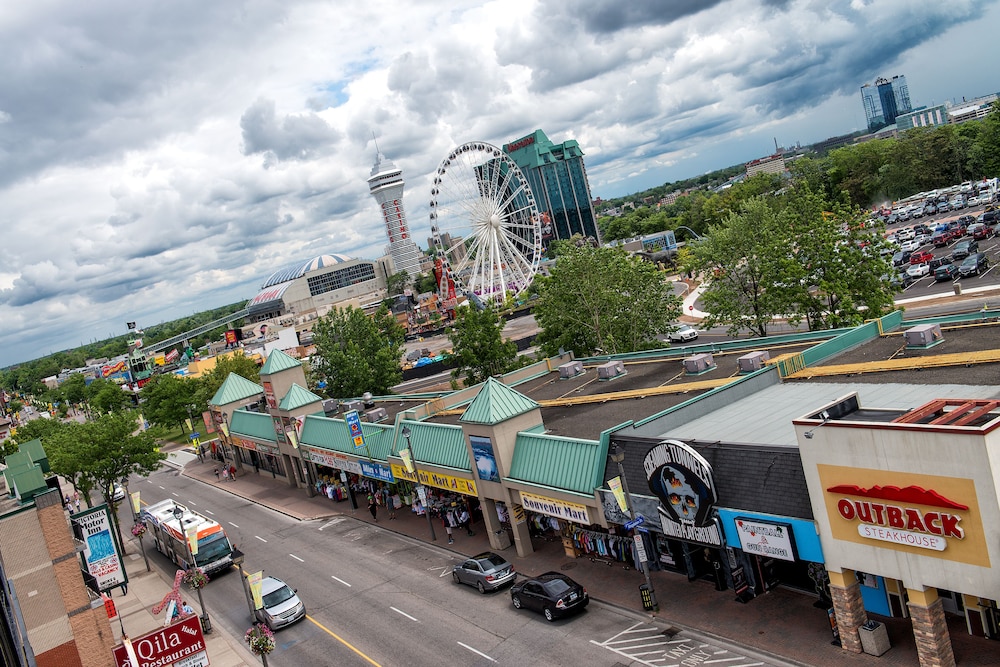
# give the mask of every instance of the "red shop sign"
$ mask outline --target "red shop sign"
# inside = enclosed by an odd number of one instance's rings
[[[205,666],[209,665],[204,638],[198,616],[193,616],[131,641],[138,660],[138,665],[131,665],[124,645],[115,646],[113,653],[117,667],[167,667],[182,661],[191,667]]]

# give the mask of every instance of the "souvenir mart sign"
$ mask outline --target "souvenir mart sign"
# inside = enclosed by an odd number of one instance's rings
[[[421,469],[414,473],[409,473],[404,466],[397,464],[391,464],[393,475],[398,479],[402,479],[452,491],[465,495],[478,495],[474,481],[443,474],[434,473]]]
[[[521,491],[520,494],[523,507],[530,511],[547,515],[588,526],[591,522],[588,517],[587,508],[583,505],[568,502],[541,496],[538,496]]]

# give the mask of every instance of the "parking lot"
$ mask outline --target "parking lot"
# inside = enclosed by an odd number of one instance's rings
[[[899,293],[911,297],[930,296],[957,292],[964,285],[972,286],[1000,284],[997,278],[996,264],[1000,259],[1000,237],[992,236],[978,240],[978,251],[986,255],[989,266],[978,274],[965,277],[956,276],[953,280],[937,281],[932,270],[900,289]],[[962,216],[971,216],[976,219],[984,212],[985,206],[979,205],[973,207],[924,217],[887,226],[885,234],[896,236],[903,230],[922,224],[932,229],[940,223],[956,220]],[[957,244],[972,237],[966,235],[950,239],[946,246],[939,248],[928,242],[920,244],[910,252],[915,253],[929,253],[932,259],[949,260]],[[905,271],[911,266],[908,260],[900,266],[895,267],[897,271]],[[953,261],[956,267],[962,263],[962,258]]]

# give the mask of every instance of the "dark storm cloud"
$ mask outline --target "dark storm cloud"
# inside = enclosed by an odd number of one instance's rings
[[[276,113],[274,100],[258,99],[244,113],[239,123],[242,130],[243,144],[242,151],[244,155],[263,154],[273,155],[280,160],[306,160],[328,153],[339,140],[339,133],[332,128],[321,118],[311,111],[300,115],[287,115],[279,120]]]
[[[574,0],[569,2],[547,2],[540,5],[539,12],[545,20],[568,22],[580,22],[589,33],[612,33],[627,28],[648,25],[662,25],[711,8],[724,0],[633,0],[629,2],[618,0]]]

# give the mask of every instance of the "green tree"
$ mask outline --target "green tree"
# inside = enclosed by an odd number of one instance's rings
[[[438,291],[438,285],[435,277],[432,271],[424,274],[421,274],[415,284],[415,288],[418,294],[431,293]]]
[[[103,415],[92,421],[82,424],[67,424],[43,441],[52,469],[69,481],[91,506],[90,492],[97,491],[111,507],[116,507],[112,500],[114,485],[118,483],[126,485],[131,475],[146,476],[158,469],[166,455],[158,451],[155,441],[148,432],[138,430],[137,412],[131,411]],[[112,517],[118,527],[117,511],[112,511]]]
[[[447,334],[453,347],[452,354],[457,364],[451,374],[456,379],[465,374],[465,386],[477,384],[492,376],[502,374],[514,369],[518,366],[517,346],[514,341],[503,339],[502,332],[505,322],[493,308],[478,309],[467,307],[462,307],[457,310],[454,324]]]
[[[133,405],[131,393],[123,389],[121,385],[102,378],[97,378],[91,382],[87,389],[88,401],[92,407],[100,413],[120,412],[130,409]]]
[[[402,294],[410,282],[410,275],[406,270],[402,270],[391,275],[386,279],[387,287],[387,295],[391,297],[397,295]]]
[[[367,391],[376,394],[385,394],[402,379],[400,363],[403,354],[405,331],[384,305],[371,318],[361,310],[351,307],[344,309],[336,308],[318,320],[313,328],[314,342],[317,352],[315,366],[316,374],[327,382],[326,393],[333,398],[359,397]]]
[[[86,400],[87,394],[87,390],[86,379],[82,373],[72,373],[62,384],[60,388],[66,400],[74,404],[79,404]]]
[[[559,349],[571,350],[579,356],[588,356],[597,351],[608,354],[622,353],[654,348],[663,344],[655,337],[667,331],[681,311],[681,301],[672,292],[662,273],[651,264],[637,257],[632,257],[620,248],[595,248],[587,244],[571,249],[559,257],[549,277],[539,279],[539,297],[534,310],[541,332],[536,340],[547,354],[556,354]]]
[[[770,207],[764,197],[754,197],[743,202],[738,212],[731,213],[718,225],[711,227],[709,234],[693,248],[692,268],[708,282],[701,298],[709,315],[706,326],[726,325],[731,335],[747,329],[759,336],[765,336],[774,316],[789,312],[791,304],[789,290],[795,288],[797,267],[794,247],[790,242],[786,221]]]
[[[181,425],[182,432],[187,433],[185,419],[200,414],[204,408],[204,404],[199,404],[198,400],[200,387],[197,381],[169,373],[154,376],[144,385],[141,391],[143,402],[143,416],[152,423],[167,427]]]

